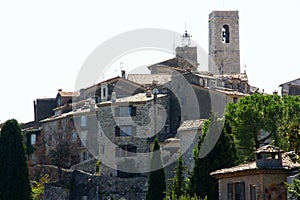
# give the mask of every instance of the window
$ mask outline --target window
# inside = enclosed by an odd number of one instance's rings
[[[102,88],[104,89],[101,91],[103,91],[103,95],[101,96],[106,97],[106,88]]]
[[[164,125],[164,131],[165,133],[169,133],[169,125]]]
[[[230,41],[229,42],[230,37],[229,26],[228,25],[224,25],[222,29],[222,42],[225,43],[229,43]]]
[[[256,189],[255,185],[250,185],[250,200],[256,200]]]
[[[237,103],[238,102],[238,98],[237,97],[233,97],[233,103]]]
[[[83,145],[86,146],[87,142],[87,131],[82,131],[81,134],[81,140]]]
[[[228,183],[227,186],[227,200],[233,200],[233,184],[232,183]]]
[[[137,147],[135,146],[127,145],[122,146],[116,147],[116,152],[115,150],[116,156],[117,157],[129,157],[136,156],[137,151]]]
[[[72,133],[72,141],[73,143],[77,141],[77,134],[74,130]]]
[[[227,186],[227,200],[245,200],[245,183],[243,182],[237,182],[235,183],[228,183]]]
[[[132,106],[122,106],[120,107],[116,107],[115,110],[115,116],[118,117],[123,117],[136,116],[136,107]]]
[[[35,145],[36,143],[36,134],[31,134],[31,139],[30,137],[31,143],[31,145]]]
[[[83,161],[90,159],[89,158],[89,153],[86,151],[84,151],[83,154]]]
[[[234,184],[235,196],[235,200],[245,200],[245,183],[243,182],[239,182]]]
[[[86,116],[81,116],[81,127],[86,127],[87,123],[87,121]]]
[[[136,127],[134,126],[130,126],[124,125],[126,126],[119,126],[115,127],[115,136],[135,136],[136,134]]]

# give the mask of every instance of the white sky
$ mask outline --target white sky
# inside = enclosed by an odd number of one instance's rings
[[[240,20],[240,36],[241,66],[247,65],[247,73],[251,84],[256,86],[270,93],[274,90],[279,90],[278,84],[300,77],[299,56],[300,39],[299,16],[300,0],[253,0],[249,1],[233,0],[153,0],[149,1],[135,0],[82,1],[74,0],[56,0],[48,1],[34,0],[18,1],[12,0],[10,1],[0,1],[0,86],[1,92],[0,117],[1,123],[10,118],[15,118],[20,122],[25,122],[33,120],[33,102],[36,98],[53,97],[57,94],[57,89],[61,88],[66,91],[73,91],[76,77],[83,63],[90,53],[103,42],[120,33],[140,28],[158,28],[167,29],[182,33],[184,32],[186,21],[188,31],[193,35],[193,39],[206,50],[208,49],[208,14],[214,10],[239,10]],[[127,65],[133,64],[126,61]]]

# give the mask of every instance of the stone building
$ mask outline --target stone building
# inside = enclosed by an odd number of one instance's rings
[[[211,175],[217,179],[219,183],[219,199],[229,199],[236,200],[240,199],[249,200],[258,200],[287,199],[287,192],[285,187],[285,183],[289,177],[294,175],[297,172],[300,165],[295,158],[294,154],[290,152],[284,153],[277,147],[271,145],[267,145],[260,148],[255,151],[256,157],[256,161],[244,164],[229,168],[222,169],[212,172]]]
[[[284,95],[300,95],[300,78],[298,79],[296,79],[279,85],[280,88],[281,86],[281,94]]]
[[[213,11],[209,16],[209,71],[215,74],[221,75],[226,74],[240,74],[240,59],[239,36],[239,18],[238,11]]]

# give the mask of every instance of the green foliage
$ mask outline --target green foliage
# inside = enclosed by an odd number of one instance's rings
[[[207,200],[207,197],[205,197],[204,199],[200,199],[202,198],[195,196],[197,195],[191,196],[187,194],[183,195],[182,195],[178,197],[174,194],[174,191],[171,196],[168,196],[164,199],[167,200]]]
[[[287,189],[290,194],[291,194],[291,198],[294,199],[300,200],[300,180],[298,179],[294,179],[292,183],[290,184],[285,185],[287,186]]]
[[[183,160],[181,152],[180,155],[178,159],[178,163],[176,167],[175,166],[174,176],[172,180],[172,184],[170,185],[169,186],[169,191],[170,191],[166,198],[170,198],[175,199],[173,198],[178,198],[183,195],[186,194],[187,189],[187,185],[188,181],[186,179],[184,175],[185,175],[187,169],[184,165]]]
[[[194,151],[194,160],[195,164],[189,178],[190,182],[189,187],[189,195],[196,195],[202,198],[208,197],[208,199],[218,199],[218,185],[217,180],[212,177],[210,173],[216,170],[221,168],[230,167],[236,164],[235,162],[237,157],[236,154],[236,150],[231,132],[231,129],[227,120],[225,120],[224,125],[221,134],[217,140],[216,144],[215,144],[210,152],[205,153],[206,157],[200,157],[203,146],[207,147],[208,144],[214,144],[207,140],[211,140],[211,135],[218,135],[214,132],[219,130],[220,124],[223,124],[223,120],[218,120],[214,114],[212,117],[204,123],[202,137],[199,138],[198,144]]]
[[[165,174],[164,169],[162,163],[160,150],[160,146],[157,138],[155,138],[154,142],[154,146],[153,153],[151,161],[151,171],[148,180],[148,190],[146,196],[146,200],[160,200],[164,199],[165,195],[166,187]]]
[[[290,122],[286,124],[282,127],[282,132],[284,136],[288,139],[289,143],[289,149],[296,152],[299,156],[300,154],[300,123],[298,122]]]
[[[287,151],[288,141],[282,134],[285,126],[291,122],[300,122],[300,98],[293,96],[285,96],[281,97],[277,95],[263,95],[255,94],[250,96],[245,97],[235,104],[232,103],[228,105],[226,112],[226,119],[229,121],[233,131],[238,148],[238,153],[241,161],[248,161],[254,159],[253,150],[258,148],[268,140],[275,145]]]
[[[97,160],[96,165],[96,174],[100,175],[101,174],[100,170],[100,166],[101,164],[100,160]]]
[[[21,129],[18,123],[15,119],[13,119],[5,122],[5,123],[1,131],[0,142],[0,199],[28,200],[32,200],[31,188],[29,180],[29,176],[28,167],[25,148],[23,142],[23,138],[21,134]]]
[[[34,181],[33,184],[32,192],[33,194],[33,200],[43,200],[44,188],[44,184],[49,182],[50,180],[49,176],[50,175],[46,174],[45,175],[41,177],[38,181]]]

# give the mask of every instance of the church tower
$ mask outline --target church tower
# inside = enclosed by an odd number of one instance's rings
[[[238,11],[213,11],[209,16],[209,71],[215,74],[219,75],[226,74],[240,74],[240,60],[239,37],[239,20]]]

